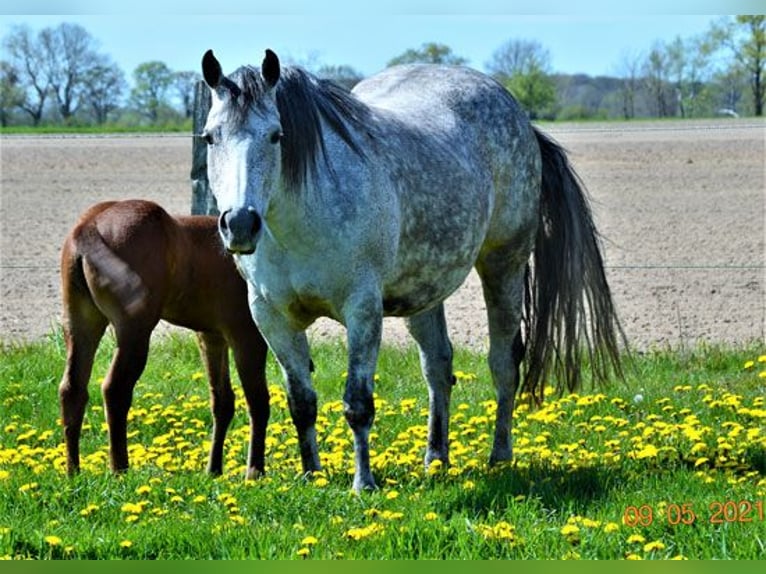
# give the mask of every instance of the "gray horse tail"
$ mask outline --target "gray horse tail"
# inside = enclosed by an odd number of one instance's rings
[[[73,238],[76,251],[83,261],[94,269],[98,288],[108,290],[116,297],[121,308],[130,316],[137,311],[148,295],[148,291],[140,276],[112,250],[98,230],[94,222],[90,223],[79,229]]]
[[[584,185],[568,161],[565,151],[552,139],[535,129],[542,159],[542,185],[538,228],[531,266],[527,270],[524,304],[525,374],[521,388],[539,402],[543,396],[543,387],[552,375],[558,393],[575,391],[581,387],[581,371],[586,353],[594,384],[606,383],[612,373],[622,378],[622,371],[618,338],[627,346],[626,339],[619,322],[605,275],[599,235],[595,227]]]

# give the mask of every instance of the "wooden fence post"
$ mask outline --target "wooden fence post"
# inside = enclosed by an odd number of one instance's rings
[[[218,214],[217,205],[214,197],[210,190],[207,174],[207,143],[198,136],[203,130],[211,104],[211,98],[209,89],[203,80],[196,83],[194,99],[193,130],[193,138],[191,180],[192,194],[191,213],[195,215],[202,214]]]

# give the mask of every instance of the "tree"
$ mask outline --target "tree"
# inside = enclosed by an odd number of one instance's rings
[[[38,43],[28,26],[22,25],[14,27],[4,39],[3,44],[8,56],[9,64],[16,72],[20,87],[24,90],[24,98],[18,103],[18,107],[28,114],[36,127],[40,123],[48,96],[50,84],[44,70],[44,58],[42,53],[38,48]]]
[[[98,59],[94,39],[81,25],[69,23],[63,23],[55,28],[46,28],[41,31],[39,37],[39,48],[42,52],[44,74],[46,75],[50,90],[56,101],[58,111],[62,119],[67,122],[75,115],[82,105],[85,91],[85,79]]]
[[[447,45],[431,42],[422,44],[420,48],[416,49],[409,49],[389,61],[387,65],[389,67],[402,64],[421,63],[439,64],[460,65],[467,63],[467,59],[453,54],[451,48]]]
[[[13,111],[23,103],[25,95],[23,89],[20,84],[19,75],[16,69],[9,63],[4,61],[0,61],[0,125],[4,127],[8,125]]]
[[[659,117],[668,117],[671,113],[670,99],[668,94],[669,78],[669,63],[666,49],[663,43],[656,42],[649,53],[644,63],[643,69],[644,75],[644,79],[652,105],[652,115]]]
[[[763,116],[764,98],[766,90],[765,78],[766,70],[766,15],[740,15],[731,20],[727,19],[714,23],[711,29],[711,36],[714,42],[719,46],[729,50],[738,66],[746,72],[749,78],[754,112],[756,116]]]
[[[622,114],[624,119],[631,119],[635,117],[636,113],[636,98],[640,86],[639,77],[641,56],[628,51],[624,51],[618,64],[618,74],[622,81],[620,92],[622,104]]]
[[[173,72],[172,81],[172,85],[180,102],[184,119],[192,118],[194,111],[194,96],[197,82],[202,79],[199,73],[192,71]]]
[[[322,65],[316,74],[321,78],[330,80],[350,90],[363,78],[362,74],[350,66],[346,65]]]
[[[486,66],[489,72],[512,93],[533,119],[549,114],[556,102],[556,92],[555,83],[550,73],[550,54],[538,41],[521,40],[509,40],[495,51]]]
[[[87,71],[84,79],[84,100],[89,107],[95,121],[99,124],[105,123],[108,119],[109,114],[118,109],[123,95],[127,87],[123,71],[106,57],[100,57],[96,63]]]
[[[700,101],[704,91],[704,86],[710,75],[710,58],[712,50],[710,42],[702,35],[684,40],[678,37],[665,47],[665,56],[669,80],[675,91],[676,100],[681,117],[695,117],[701,108]]]
[[[165,63],[158,61],[150,61],[139,65],[133,72],[134,86],[131,92],[131,103],[134,108],[153,123],[157,123],[160,117],[161,111],[170,107],[168,100],[168,92],[173,80],[173,74]]]

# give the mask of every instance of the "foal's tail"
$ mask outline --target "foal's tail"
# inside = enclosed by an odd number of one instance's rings
[[[122,259],[112,250],[98,230],[95,223],[91,222],[79,229],[73,238],[76,251],[83,261],[92,267],[96,273],[97,288],[107,290],[117,298],[119,305],[128,315],[132,315],[140,307],[148,292],[140,276]]]
[[[526,356],[526,373],[521,389],[530,393],[535,400],[543,399],[543,387],[550,375],[554,376],[558,392],[577,390],[580,385],[582,360],[587,352],[594,383],[606,382],[612,372],[622,377],[618,339],[626,340],[615,311],[605,275],[599,236],[594,224],[584,186],[570,164],[563,149],[547,136],[535,129],[542,156],[542,183],[539,224],[531,267],[527,271],[524,317]]]

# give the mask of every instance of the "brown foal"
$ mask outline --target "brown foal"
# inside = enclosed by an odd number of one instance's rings
[[[79,444],[95,352],[108,324],[113,326],[117,347],[102,388],[110,445],[110,464],[114,473],[128,469],[127,419],[135,385],[146,365],[151,333],[161,319],[195,331],[209,381],[214,426],[207,470],[214,475],[223,473],[223,443],[236,406],[230,378],[228,352],[230,347],[248,406],[250,422],[250,440],[246,475],[249,479],[264,472],[265,433],[269,415],[269,396],[265,375],[267,346],[251,317],[245,283],[221,245],[215,216],[191,216],[171,217],[162,207],[146,200],[101,202],[86,210],[64,241],[61,256],[61,277],[63,301],[63,322],[67,351],[66,368],[58,391],[67,452],[67,470],[72,475],[80,469]]]

